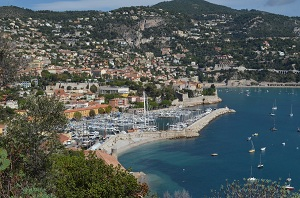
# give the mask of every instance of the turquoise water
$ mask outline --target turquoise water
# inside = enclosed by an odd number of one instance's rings
[[[184,189],[188,191],[192,197],[202,197],[211,195],[211,189],[219,189],[222,184],[226,184],[226,180],[232,181],[250,177],[251,165],[253,170],[252,175],[257,178],[277,180],[280,178],[284,181],[289,175],[292,179],[292,184],[296,190],[300,190],[300,168],[299,170],[300,156],[300,133],[296,131],[300,123],[300,90],[296,89],[276,88],[248,88],[250,93],[247,97],[246,89],[239,88],[237,89],[219,89],[219,95],[224,101],[216,105],[211,105],[211,107],[224,107],[225,105],[236,110],[236,113],[224,115],[218,118],[202,130],[198,138],[189,139],[169,140],[143,145],[128,151],[118,158],[121,164],[127,168],[131,167],[133,171],[144,171],[148,176],[148,180],[152,194],[155,192],[161,197],[166,190],[172,194],[174,191]],[[256,151],[254,154],[247,151],[251,148],[251,142],[246,139],[254,133],[260,134],[252,138]],[[275,100],[278,108],[275,112],[276,116],[273,117],[269,115],[272,111],[272,107]],[[258,169],[257,166],[260,160],[260,154],[264,165],[264,169]],[[274,132],[269,130],[275,124],[278,131]],[[219,153],[218,157],[211,157],[210,153]],[[292,104],[294,117],[289,116],[291,109]],[[260,151],[260,147],[267,147],[265,152]],[[285,146],[281,143],[285,142]]]

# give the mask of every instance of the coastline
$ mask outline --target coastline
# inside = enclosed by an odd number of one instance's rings
[[[201,118],[183,130],[177,131],[168,131],[146,132],[135,132],[124,134],[118,134],[109,138],[105,143],[101,145],[100,149],[111,155],[115,156],[116,158],[123,153],[132,148],[148,143],[169,140],[167,139],[190,138],[197,137],[200,135],[200,131],[212,121],[218,117],[225,114],[230,113],[234,113],[235,110],[224,107],[226,108],[221,108],[214,110]]]

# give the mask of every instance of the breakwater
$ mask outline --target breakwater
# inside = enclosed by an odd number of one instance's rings
[[[124,134],[119,134],[112,136],[101,145],[100,149],[111,155],[117,156],[121,153],[131,148],[150,142],[168,139],[186,138],[190,138],[199,136],[199,132],[207,125],[213,120],[221,115],[228,113],[232,113],[236,111],[225,107],[226,108],[221,108],[214,110],[202,117],[192,124],[182,130],[154,131],[156,132],[135,132]]]

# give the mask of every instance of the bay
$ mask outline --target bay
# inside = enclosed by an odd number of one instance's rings
[[[292,179],[292,185],[296,190],[300,190],[300,169],[297,167],[300,162],[300,134],[297,130],[298,125],[300,128],[300,100],[299,98],[300,90],[296,88],[234,88],[230,89],[218,89],[218,93],[223,101],[219,104],[204,106],[215,108],[227,106],[236,110],[236,113],[223,115],[213,121],[201,131],[199,137],[190,139],[168,140],[143,145],[127,151],[120,156],[119,160],[125,168],[131,168],[132,171],[141,171],[147,174],[147,179],[152,194],[156,192],[159,197],[163,197],[163,193],[168,191],[171,195],[175,191],[184,189],[188,191],[192,197],[200,197],[211,196],[211,189],[218,190],[221,185],[225,185],[227,180],[230,182],[237,180],[241,181],[245,178],[249,178],[252,166],[252,176],[261,179],[270,179],[276,181],[281,180],[282,184],[289,175]],[[256,150],[253,154],[248,152],[251,147],[251,142],[246,139],[251,137]],[[275,112],[276,116],[270,116],[275,101],[278,108]],[[258,170],[257,166],[260,160],[260,154],[264,168]],[[274,131],[269,130],[274,124],[278,130]],[[218,157],[211,157],[210,153],[218,153]],[[290,118],[291,104],[294,116]],[[261,147],[267,147],[264,152],[259,151]],[[258,136],[251,135],[258,132]]]

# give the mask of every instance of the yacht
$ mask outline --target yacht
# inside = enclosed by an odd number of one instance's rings
[[[261,154],[260,156],[260,162],[257,167],[258,168],[263,168],[264,166],[261,161]]]
[[[262,147],[261,150],[261,151],[265,151],[266,147]]]
[[[251,172],[250,176],[247,180],[247,181],[252,182],[256,181],[256,178],[252,176],[252,165],[251,167]]]
[[[251,142],[252,147],[249,151],[249,153],[251,153],[255,152],[255,148],[254,147],[252,139]]]
[[[286,178],[288,179],[286,180],[288,184],[285,186],[283,187],[287,190],[294,190],[294,188],[295,187],[291,186],[291,180],[293,180],[289,177],[290,178]]]

